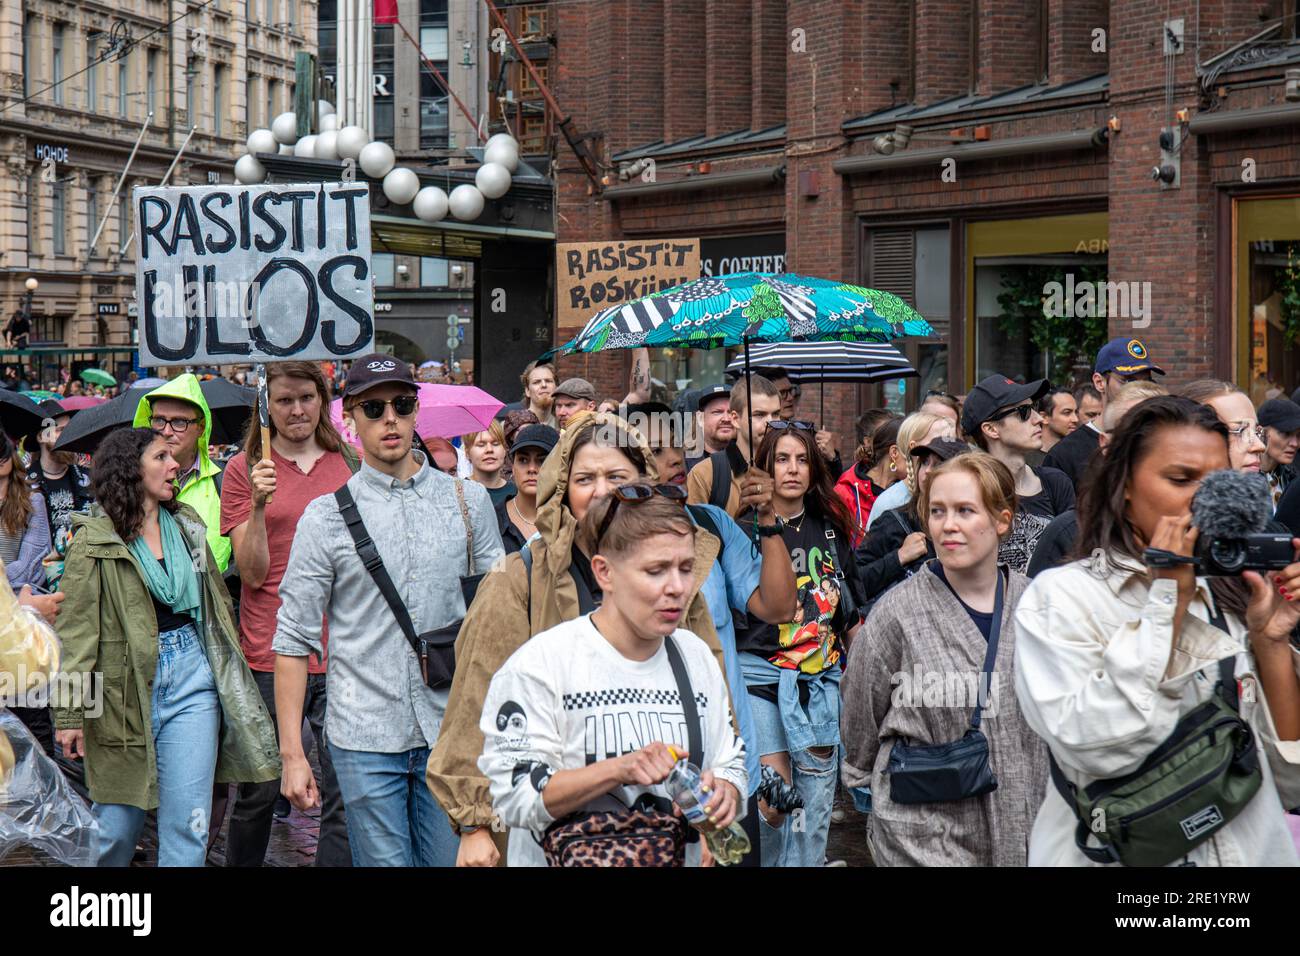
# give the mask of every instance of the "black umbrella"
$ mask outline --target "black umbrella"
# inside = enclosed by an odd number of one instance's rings
[[[0,428],[16,441],[24,436],[31,434],[39,430],[45,417],[40,408],[32,399],[11,390],[0,388]]]
[[[93,454],[98,445],[109,432],[132,424],[140,399],[155,389],[151,386],[133,386],[106,404],[83,410],[66,427],[55,449]],[[253,389],[235,385],[223,379],[215,378],[200,383],[200,389],[209,406],[212,420],[211,444],[230,444],[239,440],[250,416],[255,393]]]

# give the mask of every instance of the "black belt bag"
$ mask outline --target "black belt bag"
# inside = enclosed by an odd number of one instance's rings
[[[450,686],[455,670],[454,646],[462,620],[417,635],[408,611],[389,575],[365,526],[349,489],[346,484],[335,492],[336,501],[359,556],[388,604],[404,635],[419,659],[423,678],[427,686],[435,690]],[[466,533],[466,545],[469,575],[460,578],[460,584],[466,607],[472,604],[481,575],[475,573],[473,551],[473,532],[464,495],[462,479],[456,479],[456,492]]]
[[[988,740],[979,728],[983,701],[977,701],[970,720],[970,728],[960,740],[938,745],[910,745],[900,740],[895,743],[889,757],[890,798],[894,803],[907,804],[956,801],[981,796],[997,789],[997,781],[989,762]],[[987,651],[982,670],[983,687],[988,687],[996,657],[1003,609],[1003,577],[999,569]]]

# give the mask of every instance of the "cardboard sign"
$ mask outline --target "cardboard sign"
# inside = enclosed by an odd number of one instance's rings
[[[137,291],[142,304],[139,326],[140,363],[143,367],[336,359],[374,351],[374,333],[368,187],[347,183],[234,186],[136,187]]]
[[[624,240],[589,243],[556,244],[557,324],[561,327],[583,326],[595,313],[611,306],[622,304],[693,280],[700,277],[700,251],[698,239],[669,239],[665,240]]]

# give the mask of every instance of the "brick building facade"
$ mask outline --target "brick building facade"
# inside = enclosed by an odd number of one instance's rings
[[[898,385],[827,388],[827,417],[847,448],[854,414],[877,403],[908,411],[930,387],[960,393],[989,373],[1067,381],[1088,371],[1095,343],[1110,334],[1140,336],[1175,384],[1208,374],[1235,380],[1259,402],[1271,390],[1300,386],[1300,72],[1296,0],[1176,0],[1165,6],[1129,0],[612,0],[554,6],[553,88],[606,166],[605,184],[592,185],[571,153],[558,160],[558,241],[697,236],[743,263],[746,251],[779,250],[791,272],[846,279],[903,295],[930,319],[939,335],[904,346],[923,376]],[[624,388],[626,355],[564,359],[560,375],[585,373],[605,396]],[[655,355],[658,377],[705,382],[719,378],[721,357]],[[1044,318],[1054,281],[1068,291],[1094,289],[1107,309],[1080,299]],[[805,392],[803,413],[818,414],[817,396]],[[1164,184],[1151,174],[1163,164],[1176,181]],[[1162,152],[1160,133],[1173,128],[1173,149]],[[559,328],[561,343],[577,330]]]

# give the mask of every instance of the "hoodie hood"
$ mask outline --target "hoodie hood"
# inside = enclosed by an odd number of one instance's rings
[[[643,436],[623,419],[611,413],[584,412],[570,420],[559,441],[546,460],[539,475],[537,495],[537,530],[547,546],[546,555],[549,570],[556,574],[564,572],[570,565],[572,548],[577,536],[578,523],[565,502],[568,481],[577,437],[592,423],[609,438],[601,444],[615,443],[620,447],[634,447],[639,449],[646,462],[648,479],[652,483],[659,481],[655,461]]]
[[[152,412],[152,402],[160,397],[182,400],[196,406],[201,415],[202,425],[196,452],[200,477],[207,477],[219,471],[219,467],[210,460],[208,452],[211,434],[211,413],[196,376],[191,373],[184,373],[149,392],[140,399],[134,416],[133,427],[148,427]]]

